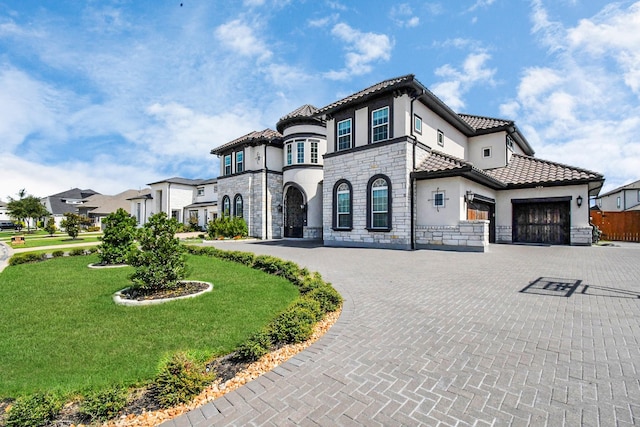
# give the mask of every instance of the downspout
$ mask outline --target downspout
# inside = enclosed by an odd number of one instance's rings
[[[415,251],[415,203],[414,196],[415,178],[412,176],[416,169],[416,152],[417,140],[414,134],[414,102],[422,95],[423,91],[420,94],[412,96],[410,104],[410,135],[412,138],[412,170],[410,174],[410,186],[409,190],[410,194],[410,249]]]
[[[268,199],[268,174],[267,151],[267,142],[264,146],[265,174],[264,191],[265,213],[265,221],[264,219],[265,227],[265,239],[269,239],[268,217],[269,210]]]

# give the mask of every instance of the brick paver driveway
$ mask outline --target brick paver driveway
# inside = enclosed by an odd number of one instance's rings
[[[640,424],[640,244],[617,247],[545,247],[493,245],[488,253],[480,254],[427,251],[410,252],[372,249],[349,249],[267,242],[222,244],[218,247],[273,254],[321,272],[346,298],[343,314],[335,326],[318,342],[272,372],[215,401],[165,424],[169,426],[253,425],[481,425],[616,426]]]

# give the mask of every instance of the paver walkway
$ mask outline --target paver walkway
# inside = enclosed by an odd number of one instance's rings
[[[617,247],[545,247],[494,245],[484,254],[425,251],[410,252],[372,249],[352,249],[265,242],[218,244],[222,248],[272,254],[321,272],[347,299],[338,323],[319,341],[284,364],[243,387],[196,410],[163,424],[168,427],[227,425],[301,425],[312,426],[355,425],[449,425],[620,426],[640,424],[640,244]]]

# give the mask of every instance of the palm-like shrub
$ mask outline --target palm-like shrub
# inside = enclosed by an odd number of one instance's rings
[[[166,214],[162,212],[150,217],[148,222],[139,230],[138,237],[139,247],[129,253],[127,263],[135,267],[135,272],[129,277],[133,282],[133,288],[150,291],[165,289],[173,289],[178,286],[178,282],[186,277],[186,269],[185,250],[175,235],[179,223],[173,218],[167,218]]]
[[[120,208],[117,211],[110,214],[102,221],[105,226],[104,233],[101,239],[102,243],[99,246],[99,258],[101,264],[121,264],[125,263],[129,253],[135,249],[136,219],[130,215],[124,209]]]

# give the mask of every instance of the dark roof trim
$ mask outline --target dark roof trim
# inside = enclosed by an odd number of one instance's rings
[[[472,167],[471,165],[467,164],[467,165],[454,169],[435,171],[419,171],[410,173],[411,177],[417,180],[423,180],[436,179],[450,177],[463,177],[477,183],[493,189],[506,189],[506,184],[490,177]]]

